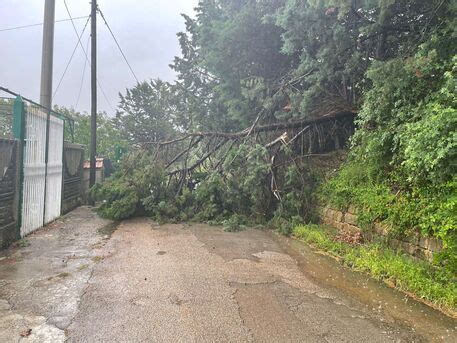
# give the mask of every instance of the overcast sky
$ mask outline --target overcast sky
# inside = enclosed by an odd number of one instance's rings
[[[184,22],[181,13],[192,14],[199,0],[98,0],[99,5],[140,81],[159,78],[169,81],[174,80],[174,73],[168,66],[180,52],[176,33],[184,30]],[[0,32],[0,85],[34,100],[39,100],[42,40],[42,26]],[[135,81],[102,20],[98,16],[98,78],[108,98],[109,105],[100,90],[98,97],[99,109],[113,114],[119,98],[118,93],[135,85]],[[44,0],[0,0],[0,29],[43,22]],[[76,104],[81,82],[85,59],[82,49],[78,49],[63,81],[52,103],[73,108]],[[54,90],[78,40],[69,21],[55,24],[54,67]],[[81,99],[76,110],[87,112],[90,108],[90,72],[87,64]],[[73,17],[85,16],[90,14],[90,0],[66,0]],[[62,0],[56,0],[56,20],[69,18]],[[83,45],[87,44],[91,27],[88,25],[82,39]],[[79,32],[83,29],[86,19],[74,21]]]

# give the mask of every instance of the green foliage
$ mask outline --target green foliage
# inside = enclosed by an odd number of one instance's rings
[[[235,232],[240,231],[246,228],[247,220],[246,218],[237,214],[235,214],[224,220],[223,219],[222,223],[224,231],[231,232]]]
[[[97,155],[115,161],[116,154],[115,150],[116,146],[123,147],[127,147],[128,144],[121,133],[118,129],[116,123],[105,113],[98,113],[97,118]],[[90,137],[91,119],[89,114],[77,112],[74,110],[63,107],[55,106],[55,110],[60,113],[62,113],[74,119],[75,123],[74,132],[74,143],[85,145],[85,155],[88,159],[90,146]],[[69,128],[66,126],[65,139],[70,141],[72,137],[70,135]]]
[[[137,212],[137,208],[139,200],[134,188],[130,184],[118,182],[111,180],[102,185],[98,184],[91,190],[91,195],[99,199],[103,199],[103,204],[98,208],[98,213],[104,217],[110,218],[114,220],[119,220],[129,218],[133,216]]]
[[[365,272],[378,279],[383,280],[401,290],[414,294],[418,297],[448,310],[457,311],[457,287],[455,281],[455,274],[445,269],[439,269],[427,263],[414,260],[379,244],[359,245],[350,245],[336,240],[321,227],[314,225],[295,227],[292,233],[297,237],[339,258],[342,263],[359,271]]]
[[[278,26],[284,29],[282,51],[292,57],[298,56],[297,66],[291,70],[293,77],[300,80],[290,92],[300,95],[294,109],[302,113],[310,110],[321,102],[323,98],[332,102],[334,107],[341,106],[350,108],[359,105],[363,91],[369,86],[363,78],[372,61],[383,61],[400,56],[411,54],[421,42],[425,41],[436,25],[440,25],[440,19],[452,15],[451,10],[440,1],[417,0],[413,1],[393,1],[389,0],[357,1],[333,0],[311,0],[305,1],[287,0],[273,18]]]
[[[348,163],[335,175],[322,185],[319,193],[319,197],[322,202],[330,204],[342,210],[347,210],[350,205],[356,206],[360,211],[359,220],[361,225],[366,226],[371,224],[375,221],[381,221],[387,219],[389,212],[389,206],[395,198],[388,186],[380,181],[374,174],[376,170],[375,166],[363,165],[354,162]]]
[[[292,234],[293,230],[293,228],[304,223],[304,221],[303,217],[299,216],[288,217],[284,216],[281,215],[280,211],[276,211],[275,216],[269,223],[269,227],[273,227],[272,228],[277,230],[280,234],[288,236],[288,235]]]
[[[456,4],[439,0],[424,0],[404,1],[382,0],[349,1],[343,0],[277,0],[273,1],[237,0],[217,1],[205,0],[199,2],[194,18],[184,15],[186,30],[178,34],[182,56],[176,57],[171,67],[176,71],[178,80],[170,89],[179,102],[171,101],[170,107],[176,126],[189,130],[216,130],[233,131],[247,127],[261,112],[265,121],[285,120],[338,110],[358,108],[363,103],[364,92],[371,89],[372,80],[366,78],[367,71],[374,65],[395,59],[400,60],[414,54],[420,45],[428,44],[432,38],[440,35],[451,37]],[[385,71],[385,76],[390,79],[402,62]],[[395,91],[396,83],[390,83],[393,93],[403,92],[405,83],[398,83],[399,89]],[[441,42],[435,46],[441,53],[452,45]],[[406,95],[410,93],[413,98],[420,90],[406,88]],[[292,111],[284,111],[284,106],[290,102]],[[422,66],[426,69],[427,59],[424,55]],[[427,86],[427,78],[418,83]]]
[[[239,227],[238,223],[244,225],[247,221],[254,222],[264,221],[268,214],[268,209],[270,204],[266,201],[269,192],[265,182],[267,176],[269,172],[269,166],[266,159],[266,152],[264,148],[260,146],[250,148],[244,145],[240,145],[237,149],[233,149],[227,156],[223,165],[224,174],[214,171],[201,180],[194,192],[195,196],[194,210],[196,214],[195,218],[206,221],[221,222],[227,219],[226,226],[231,227]]]
[[[178,100],[172,90],[170,85],[160,80],[153,81],[140,83],[131,89],[127,89],[125,96],[120,93],[120,100],[119,109],[114,120],[120,134],[129,142],[133,144],[138,143],[163,141],[174,133],[174,128],[172,123],[174,104]]]
[[[376,221],[383,221],[390,224],[392,234],[406,236],[418,230],[427,235],[432,235],[441,239],[445,249],[438,262],[446,265],[449,270],[457,271],[456,248],[457,244],[456,199],[457,190],[456,171],[457,137],[456,84],[456,49],[445,44],[452,29],[444,25],[440,35],[434,35],[420,47],[413,57],[393,59],[389,61],[374,63],[367,74],[372,86],[365,94],[363,106],[358,118],[359,128],[354,136],[349,161],[321,189],[320,200],[342,209],[352,205],[359,209],[359,220],[362,225],[368,227]]]
[[[200,221],[223,225],[229,231],[239,230],[248,225],[260,224],[265,225],[268,221],[286,235],[290,232],[293,226],[303,222],[305,218],[311,218],[312,196],[313,185],[307,182],[314,178],[310,175],[304,176],[304,171],[309,172],[307,167],[295,165],[286,169],[285,173],[278,173],[276,181],[284,191],[279,202],[271,193],[270,186],[271,169],[266,150],[263,146],[250,146],[242,144],[227,153],[219,170],[203,171],[194,174],[183,183],[181,179],[168,182],[168,178],[157,162],[152,160],[152,155],[147,152],[132,153],[124,159],[117,173],[102,185],[97,185],[92,192],[102,204],[99,210],[102,215],[115,219],[127,218],[139,214],[147,214],[160,221]],[[195,186],[186,186],[190,182]]]
[[[416,185],[434,182],[441,183],[455,173],[457,138],[456,134],[457,124],[455,85],[456,60],[454,51],[440,50],[446,35],[441,38],[432,37],[430,41],[422,46],[415,56],[407,59],[395,59],[387,62],[374,64],[367,74],[373,86],[365,95],[364,104],[358,118],[360,129],[356,132],[353,141],[357,147],[354,153],[361,161],[378,164],[380,175],[393,169],[399,173],[398,177]],[[443,29],[443,35],[449,32]]]
[[[370,167],[353,161],[346,164],[331,178],[320,187],[319,197],[321,201],[342,210],[347,210],[350,204],[357,208],[359,224],[363,227],[368,228],[375,222],[384,222],[389,224],[392,235],[405,236],[411,235],[419,228],[424,235],[430,235],[439,238],[443,241],[445,250],[440,259],[447,267],[457,271],[457,248],[457,239],[456,235],[457,221],[455,214],[457,210],[457,177],[445,183],[405,189],[399,189],[395,194],[392,190],[396,187],[392,182],[381,178],[374,179],[370,173]]]
[[[258,113],[264,110],[265,118],[275,119],[275,115],[283,116],[284,94],[276,89],[276,83],[287,73],[294,58],[287,56],[281,52],[283,29],[274,23],[265,19],[267,15],[274,13],[282,6],[282,1],[247,1],[231,0],[220,2],[206,0],[199,2],[195,19],[186,16],[186,32],[178,34],[183,57],[176,57],[172,67],[178,74],[177,88],[183,105],[179,113],[187,120],[179,119],[191,125],[193,129],[220,130],[231,131],[246,127],[255,119]]]
[[[405,158],[402,164],[408,176],[410,181],[418,183],[424,180],[430,182],[437,183],[447,180],[456,172],[457,154],[457,113],[456,78],[448,70],[444,75],[445,84],[437,93],[432,95],[428,103],[422,107],[423,113],[422,118],[415,122],[410,122],[405,124],[405,130],[399,134],[401,147],[404,151]],[[454,73],[457,72],[457,56],[454,59]]]
[[[122,161],[119,170],[110,178],[102,184],[96,184],[91,190],[91,196],[96,199],[103,202],[98,210],[102,216],[116,220],[129,218],[135,215],[145,214],[145,210],[151,202],[158,205],[169,196],[166,187],[166,179],[163,170],[159,167],[152,164],[152,160],[150,154],[146,152],[136,152],[128,155]]]

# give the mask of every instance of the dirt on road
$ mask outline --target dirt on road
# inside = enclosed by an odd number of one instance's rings
[[[29,246],[10,249],[0,259],[0,342],[31,341],[110,342],[384,342],[457,341],[455,321],[364,276],[342,268],[334,261],[313,252],[303,244],[259,230],[248,230],[237,233],[228,233],[218,228],[200,224],[175,224],[159,225],[146,218],[129,220],[116,225],[99,218],[88,208],[81,208],[46,229],[39,231],[28,238]]]

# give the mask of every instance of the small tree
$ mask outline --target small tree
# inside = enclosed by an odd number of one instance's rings
[[[173,120],[172,102],[178,99],[173,99],[171,87],[168,83],[160,80],[151,80],[153,81],[139,83],[134,88],[126,90],[126,96],[120,94],[120,100],[119,109],[116,114],[115,122],[123,137],[131,143],[154,142],[163,140],[171,136],[174,131]]]

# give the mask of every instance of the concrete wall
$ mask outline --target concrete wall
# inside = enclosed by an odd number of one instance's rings
[[[81,205],[83,200],[83,195],[82,191],[83,187],[83,170],[84,150],[83,146],[76,144],[72,144],[68,142],[65,142],[64,147],[63,166],[64,164],[63,177],[62,209],[62,214],[65,214]]]
[[[3,248],[7,246],[11,243],[20,238],[18,222],[19,194],[18,188],[19,186],[19,176],[20,146],[18,141],[6,139],[0,139],[0,248]]]
[[[368,230],[362,230],[359,226],[357,212],[354,208],[349,208],[348,212],[344,212],[327,207],[319,207],[320,216],[322,223],[336,228],[341,232],[345,232],[351,235],[360,233],[365,240],[372,241],[381,240],[385,241],[392,247],[396,249],[401,249],[411,256],[425,260],[433,260],[433,255],[441,251],[443,247],[442,243],[439,239],[423,236],[418,231],[409,237],[399,238],[394,238],[389,236],[389,226],[380,223],[376,223]]]
[[[84,169],[83,174],[83,198],[85,203],[88,203],[89,199],[90,185],[90,169]],[[103,183],[103,182],[105,178],[104,173],[104,169],[102,168],[97,168],[96,171],[96,183]]]

